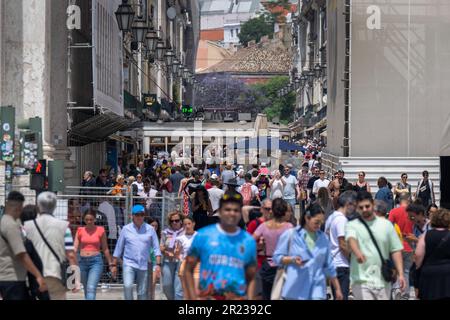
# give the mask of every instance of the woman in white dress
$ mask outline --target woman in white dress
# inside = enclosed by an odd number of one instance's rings
[[[273,178],[270,181],[270,191],[271,189],[270,199],[273,200],[277,198],[282,198],[284,189],[285,183],[281,178],[281,174],[279,170],[275,170],[272,175]]]

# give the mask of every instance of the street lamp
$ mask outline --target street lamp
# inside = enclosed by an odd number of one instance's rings
[[[301,78],[300,76],[300,86],[303,87],[304,87],[308,79],[308,78],[305,74],[302,74]]]
[[[299,89],[301,81],[300,78],[296,77],[298,78],[295,78],[295,88],[298,89]]]
[[[320,65],[318,64],[317,63],[314,69],[314,71],[316,78],[320,78],[322,73],[322,69]]]
[[[163,40],[160,39],[157,44],[156,51],[156,58],[160,61],[162,61],[164,58],[165,45],[163,41]]]
[[[172,50],[168,50],[165,55],[166,62],[167,66],[171,66],[173,63],[175,55]]]
[[[131,31],[135,16],[135,12],[133,11],[132,7],[129,3],[128,5],[128,0],[123,0],[121,5],[119,5],[118,9],[115,13],[118,26],[121,31]]]
[[[156,32],[154,29],[150,29],[146,36],[145,41],[147,49],[152,52],[155,52],[157,45],[158,41],[158,37]]]
[[[189,70],[186,66],[183,70],[183,78],[186,79],[189,77]]]
[[[177,74],[178,72],[178,77],[181,78],[183,77],[184,69],[183,63],[182,65],[181,62],[178,68],[178,70]]]
[[[175,76],[178,75],[178,71],[180,67],[181,63],[180,62],[177,58],[175,58],[172,64],[172,71]]]
[[[144,43],[145,39],[146,41],[146,36],[149,29],[148,28],[145,22],[139,21],[138,20],[132,28],[132,32],[134,41],[141,43]]]

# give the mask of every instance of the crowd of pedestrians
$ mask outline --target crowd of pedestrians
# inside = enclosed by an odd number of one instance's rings
[[[123,227],[113,248],[108,245],[103,226],[97,225],[95,208],[87,209],[83,215],[84,225],[79,227],[72,238],[68,223],[52,216],[56,206],[56,196],[51,193],[39,194],[34,215],[21,225],[20,218],[28,211],[23,209],[23,196],[16,192],[9,193],[5,214],[1,220],[0,259],[0,294],[5,299],[64,299],[68,288],[63,271],[70,265],[79,268],[80,278],[70,289],[76,291],[83,287],[86,300],[94,300],[102,271],[106,263],[113,278],[122,273],[125,300],[132,300],[134,287],[140,300],[154,299],[156,283],[160,278],[164,295],[170,300],[197,299],[231,300],[236,299],[334,300],[450,299],[450,212],[435,205],[434,185],[425,170],[416,188],[410,185],[406,173],[400,174],[400,181],[393,186],[384,176],[377,179],[378,190],[374,197],[364,171],[360,171],[354,183],[349,181],[342,170],[337,171],[330,180],[321,164],[320,146],[312,144],[292,156],[300,159],[301,167],[286,162],[271,172],[266,162],[246,168],[229,164],[219,165],[211,163],[196,167],[173,164],[168,157],[162,156],[152,161],[141,161],[138,166],[120,167],[114,184],[110,182],[110,173],[102,169],[96,179],[90,171],[83,176],[84,194],[94,194],[95,187],[107,188],[106,194],[121,195],[126,189],[144,200],[136,202],[130,212],[131,222]],[[180,207],[163,215],[165,228],[161,230],[162,223],[155,215],[152,198],[161,192],[171,193],[183,200]]]

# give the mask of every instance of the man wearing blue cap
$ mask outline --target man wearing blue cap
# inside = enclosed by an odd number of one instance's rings
[[[135,205],[132,210],[132,222],[124,227],[121,232],[113,255],[114,256],[112,273],[115,278],[117,271],[117,262],[120,257],[123,262],[123,270],[124,296],[125,300],[133,300],[133,286],[136,278],[137,292],[138,300],[148,300],[148,265],[151,247],[155,254],[157,263],[156,272],[160,272],[161,260],[161,255],[158,237],[153,227],[144,222],[145,212],[145,208],[141,205]]]

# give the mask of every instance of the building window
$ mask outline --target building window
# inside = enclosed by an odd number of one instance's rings
[[[235,37],[234,36],[234,31],[235,30],[231,29],[231,38]]]

